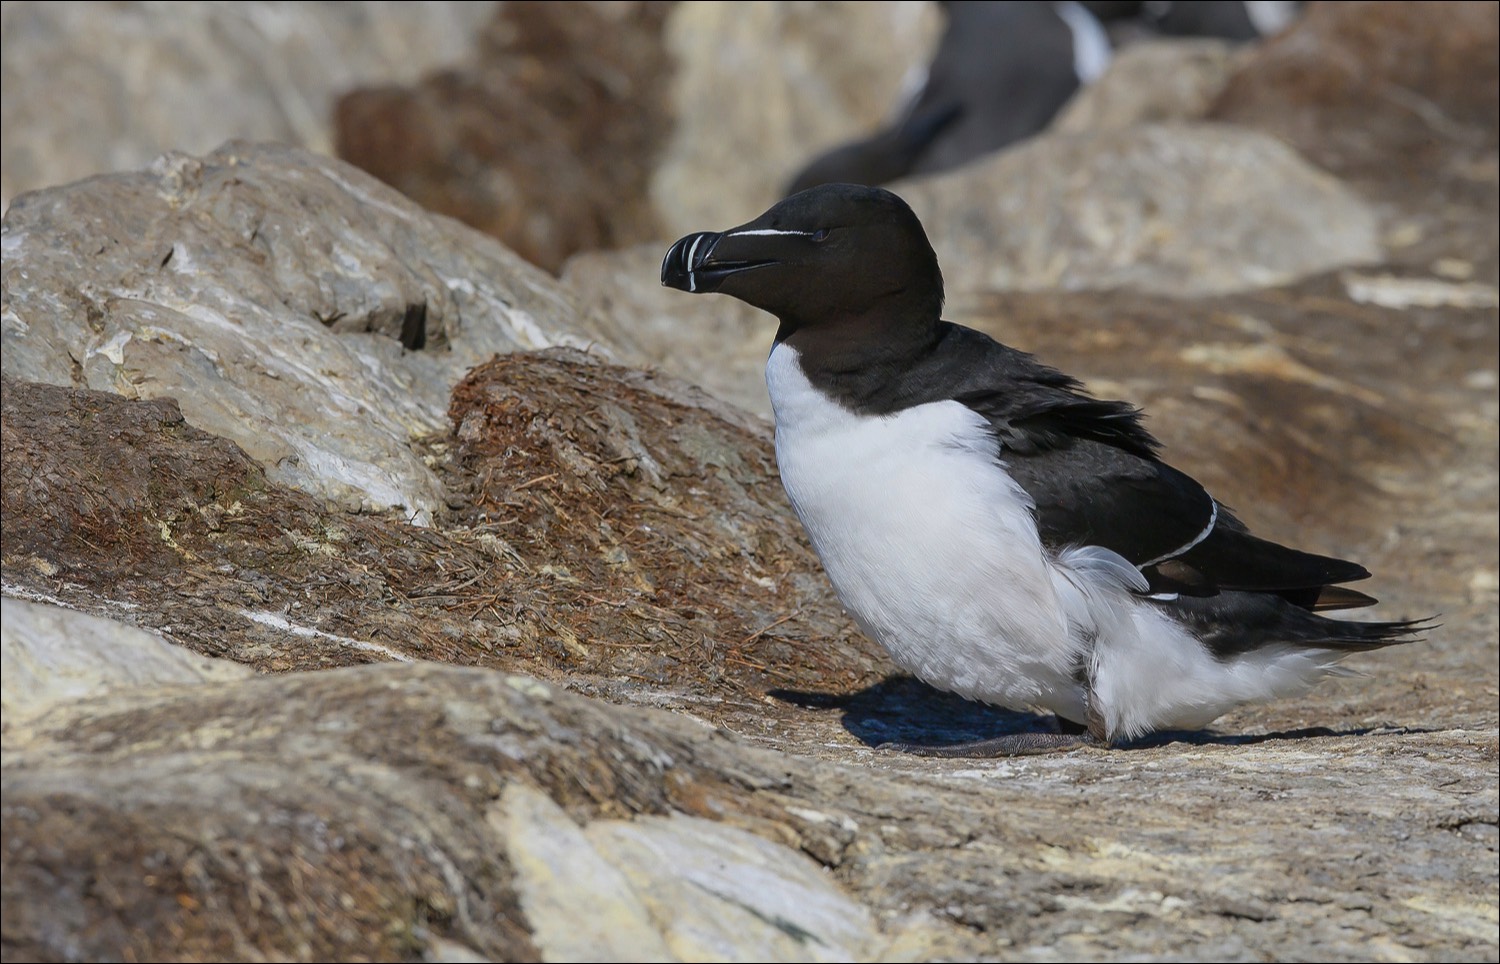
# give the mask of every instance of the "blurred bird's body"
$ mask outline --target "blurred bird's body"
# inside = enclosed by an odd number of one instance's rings
[[[1114,56],[1109,28],[1123,33],[1128,28],[1141,35],[1208,36],[1244,41],[1278,30],[1295,15],[1295,3],[1179,0],[1175,2],[1044,2],[1040,0],[970,0],[942,4],[948,23],[915,94],[891,124],[865,138],[833,148],[811,161],[789,181],[788,194],[826,183],[846,182],[872,186],[953,169],[1043,131],[1079,88],[1101,76]]]
[[[894,124],[862,141],[842,146],[812,161],[790,181],[789,193],[832,181],[876,185],[907,176],[948,170],[1041,131],[1080,86],[1101,74],[1112,55],[1103,27],[1081,4],[1020,1],[1016,2],[965,2],[944,4],[949,22],[917,94]]]

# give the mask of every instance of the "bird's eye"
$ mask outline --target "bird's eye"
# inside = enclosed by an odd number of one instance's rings
[[[824,241],[829,237],[830,231],[825,228],[820,228],[811,235],[812,241],[819,243]]]

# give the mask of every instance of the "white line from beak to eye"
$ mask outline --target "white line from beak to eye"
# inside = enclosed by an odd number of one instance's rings
[[[690,286],[688,291],[693,294],[696,290],[696,280],[693,267],[693,261],[697,246],[701,243],[703,235],[699,234],[694,240],[687,255],[686,261]]]
[[[726,237],[757,236],[813,236],[816,232],[809,231],[769,229],[756,229],[733,232],[724,236]]]

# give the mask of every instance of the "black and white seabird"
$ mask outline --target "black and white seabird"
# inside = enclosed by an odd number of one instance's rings
[[[1042,131],[1079,88],[1102,74],[1113,54],[1102,24],[1079,2],[1000,1],[943,3],[948,23],[927,70],[926,80],[893,124],[867,138],[838,147],[814,159],[791,179],[788,193],[829,182],[886,183],[910,175],[930,174],[959,166]]]
[[[1250,41],[1280,32],[1298,16],[1302,4],[1293,0],[1149,0],[1133,2],[1118,0],[1082,0],[1082,5],[1102,21],[1112,26],[1127,21],[1140,29],[1170,37],[1214,37],[1232,41]]]
[[[691,292],[729,294],[776,316],[780,322],[765,372],[775,415],[776,455],[785,490],[842,602],[865,633],[883,645],[897,664],[937,688],[1013,709],[1041,707],[1085,729],[1083,734],[1026,734],[965,748],[969,752],[1007,753],[1133,739],[1153,731],[1202,728],[1237,705],[1304,692],[1351,654],[1412,639],[1424,627],[1412,622],[1354,622],[1325,617],[1319,611],[1371,605],[1375,599],[1341,585],[1370,575],[1356,563],[1303,552],[1258,538],[1192,478],[1164,463],[1138,408],[1089,396],[1078,381],[974,330],[941,320],[944,289],[937,259],[916,216],[900,197],[881,189],[837,183],[797,193],[739,228],[688,235],[670,247],[662,267],[662,284]]]

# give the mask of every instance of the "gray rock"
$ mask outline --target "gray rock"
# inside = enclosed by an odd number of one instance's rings
[[[876,923],[867,908],[846,896],[813,859],[739,828],[685,814],[591,821],[581,828],[550,796],[526,784],[510,784],[491,819],[516,870],[518,895],[537,942],[552,960],[813,961],[866,959],[875,944]]]
[[[1273,138],[1224,125],[1144,125],[1075,136],[1043,136],[1001,153],[994,158],[940,177],[895,185],[926,225],[950,291],[1130,288],[1180,296],[1215,294],[1272,286],[1347,265],[1380,260],[1379,224],[1371,207],[1336,179],[1318,170]]]
[[[371,957],[693,960],[704,951],[743,960],[853,959],[880,942],[876,919],[803,854],[721,822],[666,816],[680,796],[719,792],[721,771],[764,781],[779,770],[774,756],[667,713],[619,708],[558,692],[532,679],[473,669],[430,665],[372,667],[200,687],[164,701],[158,694],[119,695],[46,717],[23,753],[7,755],[5,768],[3,915],[8,952],[20,956],[336,959]]]
[[[14,735],[11,728],[61,702],[98,696],[109,691],[155,685],[219,682],[253,676],[253,671],[239,663],[204,657],[168,642],[160,636],[117,621],[42,603],[4,596],[0,601],[0,696],[7,736]]]
[[[591,340],[573,328],[574,302],[547,276],[482,234],[428,213],[353,167],[291,148],[233,144],[200,159],[168,154],[145,172],[107,176],[16,198],[4,219],[3,369],[10,375],[57,384],[84,385],[133,397],[176,397],[197,426],[233,440],[264,465],[272,478],[358,507],[400,507],[421,523],[442,503],[441,488],[408,439],[444,427],[449,390],[464,370],[498,352]]]
[[[668,44],[679,64],[672,90],[678,122],[651,184],[651,196],[667,233],[674,236],[712,226],[737,224],[773,203],[799,168],[823,150],[874,130],[901,106],[905,86],[915,87],[916,71],[923,69],[941,23],[931,4],[904,1],[871,5],[851,2],[724,4],[696,2],[679,3],[668,20]]]
[[[1434,959],[1480,959],[1493,954],[1494,840],[1463,829],[1494,826],[1493,710],[1423,732],[1267,732],[1257,738],[1006,761],[930,761],[822,745],[830,725],[779,733],[776,753],[671,713],[610,706],[513,674],[431,664],[353,668],[196,687],[167,699],[142,690],[56,709],[4,767],[2,923],[14,957],[150,958],[170,950],[197,959],[382,957],[576,960],[585,936],[624,911],[629,928],[601,935],[607,947],[652,959],[664,941],[672,957],[782,959],[1253,957],[1275,950],[1286,956],[1364,958],[1383,946]],[[567,932],[542,906],[581,875],[573,915],[598,917]],[[847,840],[837,856],[815,843],[834,824]],[[819,853],[838,883],[796,852]]]
[[[1148,409],[1170,455],[1265,533],[1368,563],[1383,618],[1444,615],[1429,641],[1350,659],[1357,673],[1301,697],[1231,713],[1213,730],[1111,751],[993,761],[919,759],[873,749],[885,740],[948,741],[1037,728],[1043,721],[946,697],[899,676],[843,616],[779,493],[765,425],[672,380],[565,351],[502,354],[450,387],[474,317],[493,319],[499,350],[573,334],[682,371],[723,357],[756,392],[770,319],[727,315],[729,299],[656,301],[656,252],[580,266],[570,278],[590,307],[575,323],[573,296],[334,166],[257,150],[226,154],[202,177],[162,173],[50,192],[34,238],[6,231],[1,559],[6,589],[129,620],[200,654],[227,655],[269,673],[227,683],[118,688],[63,703],[15,727],[7,703],[0,814],[0,906],[7,959],[556,959],[591,956],[848,957],[873,960],[1496,959],[1497,945],[1497,437],[1493,109],[1410,195],[1399,169],[1362,187],[1430,237],[1387,263],[1239,293],[1187,298],[1134,291],[999,291],[959,278],[948,311]],[[389,419],[347,424],[369,451],[412,453],[448,501],[426,529],[314,499],[199,421],[276,381],[226,382],[175,404],[155,389],[199,377],[160,331],[186,332],[200,302],[227,319],[269,319],[311,362],[399,381]],[[1304,230],[1238,163],[1269,155],[1227,135],[1147,128],[1058,139],[1011,179],[1037,201],[978,176],[970,199],[1009,196],[1033,220],[1003,224],[1015,244],[1059,244],[1089,283],[1121,273],[1095,245],[1086,185],[1056,185],[1100,171],[1102,196],[1160,236],[1131,250],[1157,281],[1195,263],[1168,244],[1213,243],[1214,185],[1172,164],[1196,156],[1265,210],[1240,244]],[[177,279],[173,267],[240,244],[215,237],[241,210],[274,210],[280,234]],[[1119,147],[1178,176],[1181,186],[1104,177]],[[340,274],[347,237],[382,251],[376,285]],[[171,198],[184,213],[166,245],[132,247],[178,214],[140,214],[140,196]],[[429,305],[429,349],[404,351],[396,341],[417,298]],[[107,298],[119,252],[164,269]],[[11,370],[75,386],[127,379],[137,398],[11,379]],[[758,8],[746,19],[826,16],[828,7]],[[1345,32],[1368,7],[1322,6]],[[1286,189],[1297,204],[1319,201],[1298,173]],[[760,208],[736,210],[689,228],[730,225]],[[310,315],[356,305],[328,331]],[[276,398],[290,421],[318,405]],[[110,343],[130,311],[155,314]],[[484,290],[513,307],[470,310]],[[330,179],[367,203],[324,197]],[[16,351],[32,332],[58,350]],[[725,170],[759,161],[743,146]]]
[[[713,821],[680,815],[643,818],[633,821],[598,821],[587,827],[588,838],[630,878],[663,928],[665,938],[679,960],[760,961],[847,961],[868,959],[874,943],[875,921],[869,910],[839,891],[826,872],[811,859],[743,830]]]
[[[789,510],[771,505],[769,451],[744,426],[694,411],[713,402],[565,353],[505,356],[476,372],[457,392],[451,493],[468,507],[425,531],[331,511],[261,478],[232,446],[185,426],[168,403],[6,382],[3,558],[7,583],[86,602],[128,599],[141,623],[168,622],[184,644],[284,669],[405,655],[528,670],[552,681],[429,665],[283,675],[172,694],[138,691],[53,709],[23,746],[5,751],[4,918],[18,958],[68,942],[75,956],[152,958],[169,941],[204,960],[260,956],[539,956],[589,936],[544,924],[563,886],[542,868],[586,856],[545,795],[630,886],[598,876],[581,915],[612,906],[643,940],[711,946],[726,894],[686,886],[687,858],[645,863],[594,838],[661,834],[684,816],[718,821],[815,858],[877,923],[860,956],[917,959],[1321,956],[1363,960],[1382,948],[1440,960],[1493,957],[1495,774],[1495,328],[1489,308],[1356,305],[1330,277],[1302,288],[1187,302],[1129,294],[1013,294],[957,306],[1086,375],[1132,359],[1127,395],[1177,399],[1152,426],[1214,469],[1213,486],[1258,524],[1286,499],[1278,531],[1369,562],[1391,617],[1442,611],[1446,625],[1427,642],[1353,660],[1361,676],[1225,718],[1221,731],[1114,752],[1004,761],[928,761],[872,751],[883,740],[972,738],[1036,724],[882,676],[880,659],[842,636],[833,600],[806,551],[788,543]],[[563,687],[679,711],[647,714],[571,696]],[[302,632],[255,633],[238,613],[253,607]],[[691,820],[675,841],[725,855]],[[777,879],[800,887],[795,854],[776,850]],[[89,479],[112,462],[121,472],[100,493]],[[1443,332],[1413,355],[1405,331]],[[51,423],[41,415],[64,404],[79,417]],[[681,907],[681,931],[664,922],[659,907]],[[818,925],[827,947],[852,945]],[[747,956],[787,948],[747,943]]]
[[[642,363],[658,367],[750,412],[770,416],[769,400],[763,380],[763,370],[777,323],[772,316],[726,296],[695,298],[662,286],[658,281],[665,245],[657,243],[614,251],[590,252],[568,260],[560,282],[579,300],[580,323],[603,341]]]
[[[1494,308],[1500,304],[1500,294],[1494,285],[1476,281],[1460,282],[1427,278],[1405,278],[1388,274],[1367,275],[1350,272],[1344,274],[1341,278],[1349,297],[1354,302],[1398,309],[1451,306],[1459,309]]]
[[[495,5],[488,2],[412,4],[374,0],[345,3],[45,3],[5,2],[0,45],[0,119],[5,131],[0,203],[8,203],[16,194],[101,173],[139,168],[164,151],[208,152],[229,137],[274,140],[331,154],[330,111],[339,94],[353,86],[414,81],[426,71],[461,58]]]
[[[582,829],[548,794],[525,784],[508,785],[498,805],[489,815],[490,825],[496,830],[515,870],[519,903],[547,960],[566,961],[663,961],[685,959],[672,953],[652,916],[623,871],[597,851]],[[579,914],[579,907],[588,907],[587,914]]]
[[[1063,109],[1048,130],[1053,133],[1076,134],[1152,123],[1194,121],[1205,118],[1235,69],[1237,47],[1226,41],[1207,38],[1144,41],[1120,48],[1101,77],[1080,89]]]

